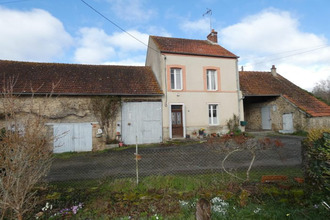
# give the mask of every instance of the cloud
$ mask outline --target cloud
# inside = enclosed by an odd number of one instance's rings
[[[108,1],[111,5],[111,7],[114,12],[117,16],[123,20],[125,20],[131,22],[137,22],[137,23],[141,22],[145,22],[149,20],[154,16],[156,16],[156,11],[153,10],[149,8],[149,5],[146,5],[146,0],[108,0]]]
[[[210,30],[210,26],[209,19],[205,18],[201,18],[201,19],[194,21],[185,20],[180,26],[181,30],[182,30],[188,33],[197,33],[201,32],[204,33],[208,33]]]
[[[109,37],[102,29],[94,28],[82,28],[79,32],[78,48],[75,50],[74,60],[79,63],[101,63],[115,55],[115,51],[110,42]]]
[[[39,9],[35,9],[28,11],[23,11],[13,10],[1,7],[0,8],[0,28],[1,26],[0,35],[0,59],[33,61],[49,61],[58,58],[63,54],[64,50],[72,45],[72,37],[66,32],[62,23],[56,18],[46,11]]]
[[[78,42],[78,46],[75,51],[74,60],[79,63],[91,63],[95,64],[110,63],[115,63],[130,64],[129,61],[132,61],[132,64],[141,63],[145,61],[145,55],[141,60],[141,56],[135,55],[147,51],[148,35],[135,30],[127,31],[133,36],[130,36],[126,33],[120,32],[116,32],[111,35],[106,34],[103,29],[95,28],[89,28],[85,27],[85,28],[80,29],[79,33]],[[127,59],[127,57],[134,57],[134,59]],[[131,37],[134,36],[135,38]]]
[[[248,67],[245,69],[254,70],[269,70],[272,64],[276,64],[278,68],[278,72],[291,81],[306,89],[313,87],[315,83],[323,78],[326,74],[324,70],[329,68],[330,52],[328,41],[325,37],[310,33],[304,32],[299,29],[299,19],[292,16],[289,12],[272,9],[267,9],[257,14],[246,17],[240,22],[225,28],[220,31],[220,44],[233,51],[240,56],[240,63]]]
[[[128,33],[120,32],[115,32],[110,38],[111,44],[112,44],[118,47],[122,50],[128,51],[135,50],[142,50],[146,49],[148,42],[149,35],[135,30],[128,30],[130,31],[126,31],[131,35],[126,34]]]

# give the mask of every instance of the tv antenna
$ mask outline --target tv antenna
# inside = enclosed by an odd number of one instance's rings
[[[210,27],[210,31],[212,31],[212,23],[211,22],[212,10],[207,8],[206,10],[207,10],[203,15],[203,17],[207,15],[209,16]]]

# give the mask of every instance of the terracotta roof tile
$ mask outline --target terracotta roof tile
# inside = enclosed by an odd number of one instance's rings
[[[127,66],[92,65],[70,64],[46,63],[23,62],[13,61],[0,61],[0,86],[3,87],[3,83],[11,77],[14,77],[17,81],[14,88],[14,92],[21,93],[31,93],[31,88],[37,90],[35,94],[48,93],[52,92],[53,84],[58,84],[54,90],[54,94],[79,95],[162,95],[162,92],[152,71],[149,67]]]
[[[219,57],[234,58],[238,58],[237,56],[224,48],[218,44],[211,42],[207,40],[197,40],[177,38],[162,37],[156,36],[149,36],[155,43],[161,52],[166,53],[172,53],[192,55],[213,56]]]
[[[252,95],[281,95],[287,99],[298,107],[305,112],[315,117],[324,116],[330,116],[330,106],[314,97],[306,91],[297,86],[278,74],[276,77],[271,74],[271,72],[242,71],[241,71],[240,74],[240,84],[242,92],[245,96]]]

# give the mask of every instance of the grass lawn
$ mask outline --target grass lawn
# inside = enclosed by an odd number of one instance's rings
[[[275,184],[264,184],[260,183],[259,173],[251,172],[251,182],[240,182],[225,173],[205,175],[186,176],[182,175],[172,176],[153,176],[142,178],[138,186],[135,179],[130,178],[124,179],[108,179],[88,181],[53,183],[39,190],[40,196],[46,200],[34,210],[33,216],[38,213],[40,219],[168,219],[195,219],[196,202],[200,198],[204,198],[212,203],[212,219],[327,219],[330,213],[321,203],[328,198],[320,192],[312,191],[307,185],[295,182],[290,177],[288,181]],[[292,173],[297,174],[297,170],[288,170],[288,175]]]

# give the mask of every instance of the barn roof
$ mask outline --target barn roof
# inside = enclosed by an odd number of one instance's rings
[[[97,65],[68,64],[50,63],[22,62],[14,61],[0,60],[0,86],[4,88],[4,83],[8,83],[11,78],[15,82],[14,87],[14,93],[27,94],[33,93],[38,94],[43,94],[53,92],[53,94],[72,95],[132,95],[136,96],[141,95],[162,95],[162,92],[152,71],[149,67],[131,66]]]
[[[240,86],[242,91],[245,96],[273,96],[280,95],[284,97],[300,109],[314,117],[325,116],[330,116],[330,106],[314,97],[314,96],[294,84],[277,73],[275,76],[270,72],[246,71],[239,71],[240,81]]]

